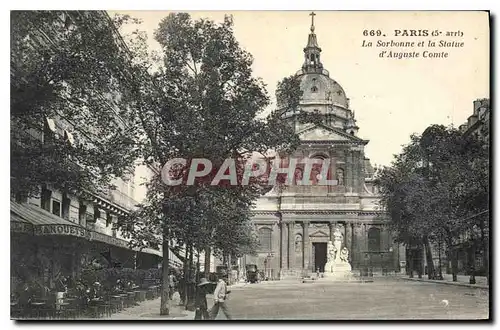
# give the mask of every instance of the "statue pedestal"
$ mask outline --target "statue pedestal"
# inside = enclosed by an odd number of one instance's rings
[[[347,262],[338,262],[333,265],[332,270],[331,272],[325,271],[322,278],[328,281],[343,281],[354,280],[355,278],[353,274],[352,273],[352,269],[351,265]]]

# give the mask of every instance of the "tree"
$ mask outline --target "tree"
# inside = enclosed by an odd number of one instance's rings
[[[187,165],[179,169],[179,175],[185,174],[193,158],[208,158],[218,167],[227,158],[234,158],[240,175],[244,161],[255,151],[263,153],[270,149],[281,151],[292,151],[300,142],[293,129],[281,119],[280,110],[272,113],[263,119],[259,117],[269,103],[264,83],[252,76],[252,56],[240,47],[234,36],[232,17],[226,17],[220,25],[204,18],[193,22],[187,13],[171,14],[162,20],[154,36],[162,47],[163,53],[156,71],[151,70],[151,63],[142,52],[136,53],[134,61],[139,79],[134,91],[127,96],[134,104],[137,111],[137,124],[140,129],[141,155],[147,164],[158,169],[169,159],[182,158],[189,160]],[[211,186],[207,180],[198,180],[194,186],[166,186],[157,174],[148,185],[148,201],[136,216],[132,216],[121,223],[122,228],[126,228],[136,244],[159,243],[163,238],[164,272],[168,267],[166,239],[200,250],[210,248],[216,253],[229,253],[238,255],[251,250],[255,243],[249,233],[249,221],[253,202],[263,190],[258,181],[246,186]],[[291,76],[278,85],[278,98],[282,103],[295,110],[300,97],[298,80]],[[168,279],[164,278],[160,314],[168,314],[168,296],[165,292]],[[136,44],[132,49],[144,50],[144,41],[142,37]]]
[[[108,188],[112,178],[121,177],[130,171],[136,156],[135,133],[131,124],[135,114],[130,108],[130,103],[120,96],[129,92],[130,67],[127,49],[122,43],[113,23],[105,12],[91,11],[12,11],[11,16],[12,37],[11,43],[11,190],[14,195],[24,198],[39,194],[39,187],[48,184],[55,189],[75,195],[84,191],[97,193]]]
[[[456,280],[456,254],[451,250],[462,233],[475,226],[480,217],[472,221],[470,216],[488,208],[488,177],[487,173],[488,155],[487,150],[482,143],[473,136],[464,136],[455,129],[437,125],[431,125],[419,136],[412,136],[411,141],[396,158],[391,167],[385,168],[376,180],[381,187],[382,203],[391,214],[392,224],[400,240],[409,246],[411,242],[420,241],[425,247],[430,278],[436,276],[433,263],[430,242],[437,243],[440,247],[443,242],[448,248],[453,267],[454,280]]]

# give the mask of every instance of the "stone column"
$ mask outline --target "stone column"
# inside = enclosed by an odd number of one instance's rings
[[[353,192],[358,193],[360,192],[360,184],[361,166],[361,162],[360,151],[357,150],[353,152]]]
[[[286,269],[287,267],[287,241],[286,228],[286,224],[281,222],[280,227],[280,258],[281,262],[280,266],[281,270]]]
[[[368,231],[367,226],[366,224],[362,224],[362,242],[361,249],[363,252],[367,252],[368,250]]]
[[[303,221],[302,226],[303,224],[303,266],[304,270],[309,271],[310,260],[311,254],[310,249],[309,228],[309,221]]]
[[[346,223],[345,226],[345,239],[344,237],[345,245],[349,252],[349,256],[350,260],[352,256],[352,224],[350,223]]]
[[[288,267],[289,269],[293,269],[295,265],[295,241],[294,228],[295,224],[293,221],[287,223],[288,227],[288,244],[289,242],[288,249]]]
[[[336,223],[334,222],[330,222],[329,225],[330,232],[330,236],[329,240],[333,242],[334,238],[334,233],[336,225]]]

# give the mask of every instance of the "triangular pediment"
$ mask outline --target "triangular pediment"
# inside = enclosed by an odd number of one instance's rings
[[[333,128],[323,125],[314,125],[304,129],[297,133],[302,141],[351,141],[356,143],[363,142],[363,140],[353,135],[346,133],[339,129]]]
[[[328,237],[329,235],[329,234],[321,230],[317,230],[319,231],[316,231],[310,234],[310,237]]]

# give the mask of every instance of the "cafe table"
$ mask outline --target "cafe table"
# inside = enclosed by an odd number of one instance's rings
[[[40,318],[41,314],[41,309],[47,304],[44,302],[31,302],[30,304],[32,308],[31,315],[32,317],[36,318]]]
[[[112,298],[118,302],[118,307],[120,311],[124,309],[124,297],[120,295],[114,295],[110,297]]]

